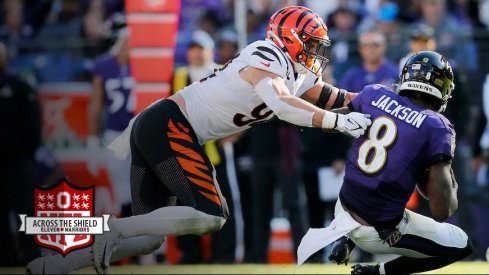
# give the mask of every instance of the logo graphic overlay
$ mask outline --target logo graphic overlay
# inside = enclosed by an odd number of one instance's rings
[[[35,187],[35,217],[26,217],[26,215],[20,215],[22,223],[20,230],[35,236],[36,243],[43,247],[53,249],[64,255],[73,250],[90,246],[95,238],[91,235],[98,234],[103,234],[103,231],[108,231],[108,227],[107,223],[109,215],[104,215],[104,217],[94,217],[94,186],[86,187],[80,187],[72,184],[64,179],[57,184],[48,188],[43,188]]]

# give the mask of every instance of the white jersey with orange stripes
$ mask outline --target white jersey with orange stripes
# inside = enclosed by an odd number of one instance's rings
[[[293,64],[279,48],[270,40],[262,40],[252,43],[243,49],[238,57],[229,62],[220,69],[210,76],[185,88],[179,92],[185,100],[189,120],[201,144],[210,140],[227,136],[249,128],[254,124],[271,119],[274,115],[255,91],[253,86],[241,78],[239,72],[249,66],[274,73],[282,77],[291,94],[298,97],[302,96],[307,90],[313,87],[318,80],[317,76],[308,71],[304,74],[294,74]]]

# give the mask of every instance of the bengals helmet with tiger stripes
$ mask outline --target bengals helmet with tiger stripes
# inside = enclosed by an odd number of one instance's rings
[[[290,6],[281,9],[272,15],[269,22],[267,33],[267,38],[271,40],[286,53],[287,53],[293,62],[301,64],[306,68],[316,74],[322,71],[329,61],[326,57],[326,48],[332,45],[328,36],[328,31],[327,27],[320,16],[308,8],[300,6]]]

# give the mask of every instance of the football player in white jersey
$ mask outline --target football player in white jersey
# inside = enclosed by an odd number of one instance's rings
[[[328,60],[324,55],[330,43],[327,28],[320,16],[306,7],[292,6],[279,10],[271,17],[265,40],[255,42],[244,48],[238,56],[211,75],[185,88],[171,97],[157,101],[132,120],[125,132],[111,146],[122,158],[131,150],[131,185],[134,216],[108,220],[111,232],[96,236],[92,249],[93,255],[82,250],[74,252],[65,258],[54,256],[37,259],[27,266],[29,271],[38,271],[42,266],[49,273],[57,272],[60,265],[65,273],[87,265],[92,260],[97,273],[106,273],[110,263],[126,256],[150,252],[160,246],[166,236],[199,235],[211,233],[220,229],[226,221],[228,211],[225,198],[221,194],[214,170],[201,145],[210,140],[227,136],[271,119],[274,115],[283,120],[301,126],[334,130],[356,137],[362,135],[371,122],[367,115],[353,112],[345,115],[324,110],[346,106],[355,95],[322,82],[320,75]]]

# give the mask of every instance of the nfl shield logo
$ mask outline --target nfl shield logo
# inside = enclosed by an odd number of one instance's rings
[[[94,207],[93,201],[94,195],[94,186],[88,187],[81,187],[73,185],[64,178],[57,185],[47,188],[35,187],[35,216],[40,217],[89,217],[94,215],[93,211]],[[57,234],[59,235],[52,234],[48,235],[36,235],[35,240],[41,246],[55,250],[64,255],[73,250],[90,246],[93,242],[93,235],[83,235],[77,234],[73,235]],[[68,229],[58,225],[61,232]]]

